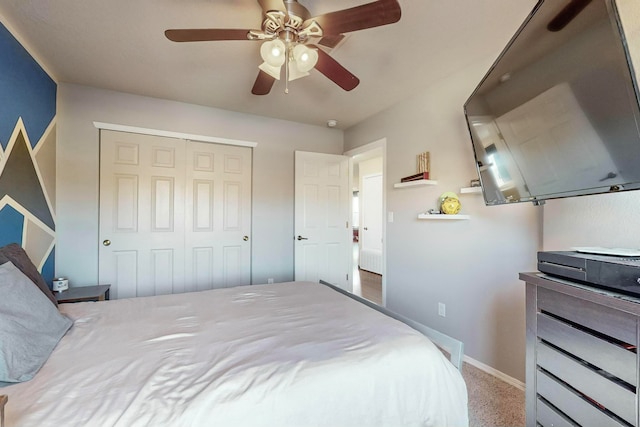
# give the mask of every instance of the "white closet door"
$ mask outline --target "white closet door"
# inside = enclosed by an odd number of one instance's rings
[[[186,177],[187,175],[185,244],[186,250],[186,282],[188,291],[201,290],[250,284],[250,270],[251,200],[251,176],[252,164],[251,149],[244,147],[229,146],[192,142],[188,142],[187,146]]]
[[[251,170],[251,148],[187,142],[179,139],[102,130],[101,134],[100,185],[100,229],[99,282],[112,284],[112,298],[121,298],[165,294],[250,283],[250,242],[242,239],[250,236]]]

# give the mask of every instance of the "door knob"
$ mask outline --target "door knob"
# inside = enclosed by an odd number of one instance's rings
[[[245,235],[243,238],[243,241],[248,241],[249,239],[249,237]]]
[[[107,239],[102,242],[104,246],[110,246],[111,242],[111,241]]]
[[[366,231],[369,229],[366,227],[364,227],[364,230]]]
[[[298,241],[303,240],[308,240],[308,238],[303,237],[299,235],[298,234],[297,239]]]

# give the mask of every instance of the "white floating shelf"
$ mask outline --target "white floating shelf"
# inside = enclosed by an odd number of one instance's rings
[[[404,182],[394,184],[394,188],[401,188],[417,186],[432,185],[437,185],[438,182],[434,180],[418,180],[414,181]]]
[[[470,219],[470,215],[456,214],[432,214],[424,213],[418,215],[418,219],[437,220],[466,220]]]
[[[460,193],[462,194],[466,194],[477,193],[477,194],[482,193],[482,188],[480,187],[465,187],[460,189]]]

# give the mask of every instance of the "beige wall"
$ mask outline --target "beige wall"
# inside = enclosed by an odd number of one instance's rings
[[[518,281],[518,272],[534,270],[536,253],[540,243],[540,209],[529,205],[485,207],[480,195],[461,195],[462,213],[471,215],[471,220],[455,221],[417,220],[417,215],[437,206],[438,197],[445,191],[457,192],[476,176],[472,148],[465,122],[462,106],[492,62],[488,61],[475,64],[421,91],[416,96],[345,131],[345,149],[351,149],[382,138],[387,138],[387,210],[394,213],[394,223],[387,223],[386,301],[389,308],[462,340],[468,356],[520,380],[524,379],[525,328],[524,321],[524,285]],[[396,189],[392,186],[403,177],[415,173],[417,153],[430,150],[432,174],[439,185]],[[447,317],[438,316],[438,302],[445,302]]]
[[[57,203],[58,230],[57,235],[56,274],[68,276],[73,285],[95,284],[98,274],[98,130],[93,126],[94,121],[256,142],[258,146],[254,150],[252,265],[254,283],[266,283],[267,278],[274,278],[276,282],[293,280],[293,172],[294,150],[312,151],[336,154],[342,153],[343,133],[337,130],[227,111],[211,108],[61,83],[58,92]]]

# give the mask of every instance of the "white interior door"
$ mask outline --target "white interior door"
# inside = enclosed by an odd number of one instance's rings
[[[250,236],[251,148],[189,142],[179,139],[102,130],[101,134],[100,161],[100,221],[99,282],[112,284],[112,298],[123,298],[173,293],[238,285],[250,283],[250,242],[243,237]]]
[[[350,222],[351,204],[349,157],[345,156],[295,151],[295,280],[319,281],[324,280],[351,292],[352,284],[350,275],[351,265],[351,226]]]
[[[361,210],[362,220],[360,226],[360,259],[359,257],[360,268],[378,274],[382,274],[382,254],[383,244],[382,240],[383,214],[383,179],[382,174],[366,175],[362,179],[362,187],[360,191]]]

